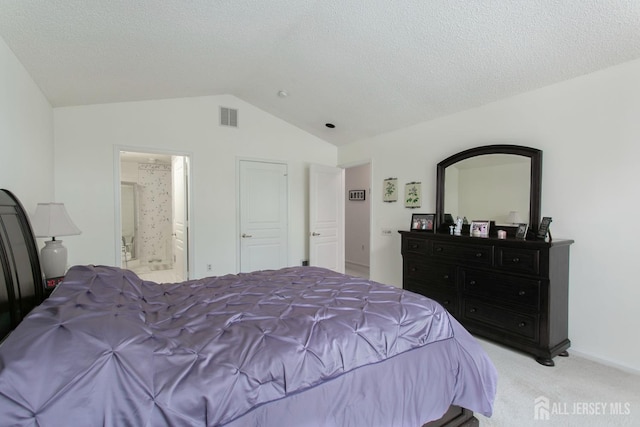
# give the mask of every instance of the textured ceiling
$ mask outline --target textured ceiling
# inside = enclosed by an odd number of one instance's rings
[[[232,94],[335,145],[340,145],[483,104],[640,57],[640,0],[361,0],[0,0],[0,34],[55,107],[99,103],[224,94]],[[283,99],[276,94],[283,89],[290,95]],[[333,122],[337,128],[329,130],[323,124]]]

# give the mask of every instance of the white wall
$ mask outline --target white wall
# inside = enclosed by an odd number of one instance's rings
[[[11,191],[20,199],[27,213],[33,213],[38,202],[48,202],[54,200],[53,172],[54,168],[53,157],[53,111],[50,105],[37,86],[2,38],[0,38],[0,187]]]
[[[194,241],[194,277],[224,274],[237,271],[236,242],[236,161],[238,157],[284,161],[289,163],[289,186],[290,218],[289,239],[290,265],[299,265],[301,259],[307,259],[307,210],[308,164],[315,163],[335,166],[337,162],[337,148],[252,106],[234,96],[217,96],[59,108],[54,109],[55,149],[55,187],[58,198],[66,203],[69,213],[84,234],[66,239],[70,264],[100,263],[113,265],[116,261],[115,242],[114,146],[134,147],[139,151],[157,149],[184,152],[192,155],[192,234]],[[218,125],[220,106],[239,109],[239,128],[225,128]],[[206,272],[206,264],[212,264],[213,272]]]
[[[437,162],[461,150],[481,145],[504,143],[532,146],[543,150],[542,216],[553,216],[553,237],[575,239],[571,251],[570,274],[570,338],[574,350],[640,371],[640,347],[635,336],[640,328],[640,318],[637,314],[640,296],[636,267],[640,253],[634,234],[637,227],[635,217],[640,211],[639,183],[640,179],[640,60],[636,60],[605,70],[470,110],[348,145],[339,149],[339,163],[348,163],[372,159],[373,165],[372,238],[371,279],[401,286],[402,274],[399,236],[385,237],[379,233],[383,225],[407,230],[412,212],[400,203],[381,203],[382,182],[385,177],[397,175],[400,186],[409,181],[423,181],[424,212],[435,210],[435,182]]]
[[[345,195],[345,261],[351,263],[363,266],[369,266],[370,243],[370,201],[371,197],[370,190],[370,174],[371,169],[369,163],[364,165],[356,166],[345,169],[345,184],[346,188]],[[349,200],[349,190],[365,190],[366,195],[364,201],[353,201]]]

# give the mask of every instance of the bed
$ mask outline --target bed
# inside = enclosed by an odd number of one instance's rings
[[[165,284],[144,281],[129,270],[106,266],[73,266],[53,293],[41,303],[42,291],[14,291],[13,300],[27,299],[34,308],[29,312],[13,309],[12,331],[0,345],[0,419],[5,425],[206,426],[389,426],[478,425],[472,411],[491,416],[496,386],[496,369],[478,343],[439,304],[412,292],[315,267],[294,267]],[[23,221],[9,220],[8,207],[1,212],[3,275],[6,287],[15,286],[18,275],[7,271],[15,267],[14,247],[34,245],[27,218],[14,196],[4,191],[0,205],[14,204],[17,217],[24,216]],[[40,266],[24,266],[22,276],[32,274],[32,286],[41,286]],[[37,265],[37,250],[22,253]],[[19,235],[26,236],[24,245],[16,244]]]

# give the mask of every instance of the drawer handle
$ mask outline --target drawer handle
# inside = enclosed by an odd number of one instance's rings
[[[475,313],[477,310],[476,308],[472,308],[468,311],[471,313]]]
[[[474,255],[478,258],[479,258],[483,256],[483,254],[479,252]]]
[[[512,262],[515,263],[519,263],[520,261],[521,260],[517,257],[513,258]]]
[[[449,275],[447,274],[446,273],[443,277],[443,279],[448,280],[449,279]]]
[[[419,247],[419,245],[417,244],[413,244],[412,246],[411,244],[411,249],[418,249]]]
[[[450,302],[449,300],[445,300],[444,302],[443,300],[443,305],[447,306],[448,304],[449,306]]]
[[[443,250],[443,248],[441,247],[436,247],[435,250],[437,252],[442,252]]]
[[[519,328],[522,328],[526,326],[526,322],[520,322],[518,325]]]
[[[523,296],[527,293],[523,290],[520,290],[518,294],[519,296]]]
[[[417,270],[417,268],[415,267],[413,267],[409,270],[412,272],[416,272]]]
[[[474,280],[472,280],[468,283],[471,285],[475,285],[476,283],[476,281]]]

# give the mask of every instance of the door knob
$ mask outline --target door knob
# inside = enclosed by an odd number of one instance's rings
[[[250,238],[253,236],[248,234],[243,233],[242,236],[242,238]]]

